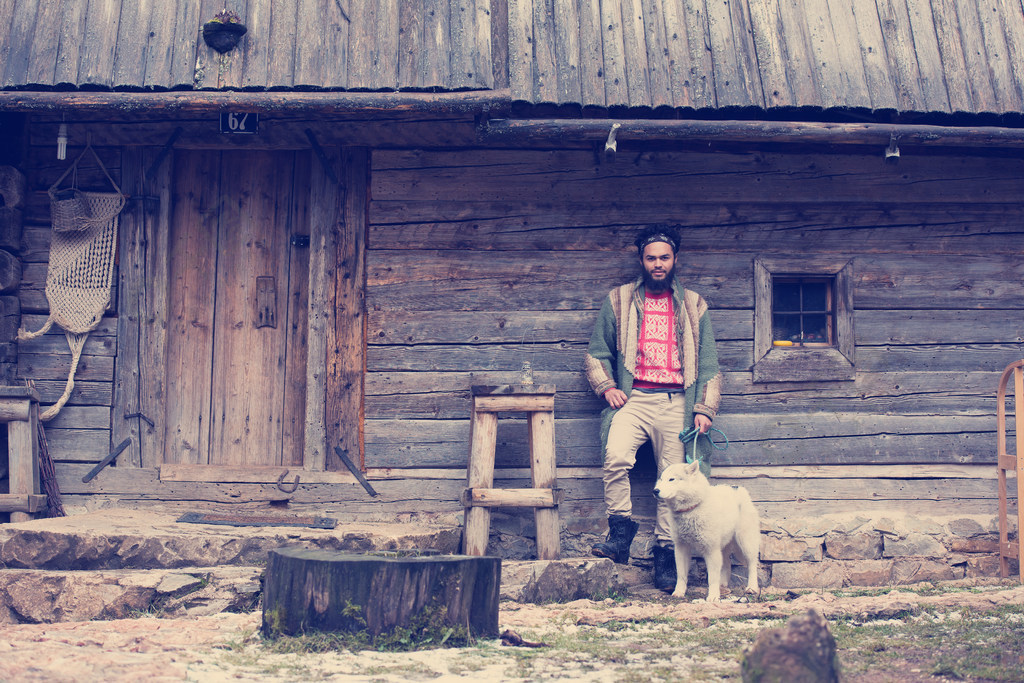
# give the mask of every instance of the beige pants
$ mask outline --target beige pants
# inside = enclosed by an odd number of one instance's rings
[[[647,393],[634,390],[625,405],[614,415],[610,427],[605,456],[603,481],[608,515],[630,515],[632,510],[629,472],[635,464],[637,449],[649,439],[652,443],[659,476],[668,465],[683,462],[684,448],[678,437],[685,426],[685,400],[683,394]],[[655,537],[660,541],[670,541],[668,506],[658,501]]]

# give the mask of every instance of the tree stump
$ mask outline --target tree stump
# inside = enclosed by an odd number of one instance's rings
[[[299,634],[309,631],[366,631],[373,637],[420,620],[466,627],[472,636],[495,638],[498,634],[498,606],[500,582],[500,557],[440,556],[389,557],[297,548],[282,548],[269,552],[263,590],[263,633],[268,637]]]

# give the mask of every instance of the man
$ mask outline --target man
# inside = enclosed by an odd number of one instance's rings
[[[678,435],[693,426],[703,434],[710,428],[719,406],[721,381],[716,348],[706,302],[695,292],[684,289],[674,275],[680,241],[678,231],[666,226],[655,226],[642,231],[635,241],[642,267],[639,279],[612,290],[603,303],[588,349],[584,370],[592,387],[609,405],[602,413],[601,435],[604,452],[604,491],[609,524],[608,539],[592,547],[592,554],[627,564],[631,544],[639,525],[631,519],[630,469],[634,466],[638,447],[651,440],[659,474],[670,464],[684,462],[685,452]],[[667,506],[659,501],[655,528],[654,583],[661,590],[673,590],[676,582],[674,555],[669,533]],[[706,475],[710,445],[707,439],[699,439],[698,452]]]

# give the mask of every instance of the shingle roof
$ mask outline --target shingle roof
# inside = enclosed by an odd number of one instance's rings
[[[470,89],[490,88],[493,84],[490,45],[489,0],[166,0],[10,0],[0,3],[0,85],[10,87],[70,85],[128,89],[229,88],[303,88],[393,90],[405,88]],[[237,13],[248,30],[238,48],[222,56],[205,45],[201,37],[201,26],[224,7]]]
[[[510,0],[510,78],[514,97],[528,102],[580,103],[601,106],[702,108],[751,107],[766,109],[782,107],[889,109],[900,111],[992,113],[1021,112],[1024,107],[1024,9],[1018,0]]]
[[[1019,0],[227,0],[8,0],[0,4],[0,86],[10,89],[67,88],[128,89],[313,89],[389,91],[408,90],[448,91],[510,88],[511,99],[532,104],[713,110],[737,107],[767,110],[788,108],[887,110],[905,112],[1024,113],[1024,7]],[[225,6],[238,13],[249,29],[239,48],[222,56],[205,46],[200,36],[202,23]]]

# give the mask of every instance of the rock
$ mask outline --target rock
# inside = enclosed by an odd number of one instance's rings
[[[741,666],[742,680],[746,683],[767,683],[774,682],[799,683],[819,683],[839,681],[839,662],[834,638],[829,631],[826,620],[814,609],[790,619],[784,627],[765,630],[759,634],[754,644],[744,655]]]
[[[950,532],[956,536],[965,537],[972,537],[984,534],[986,530],[980,523],[972,519],[962,518],[951,521],[948,525]]]
[[[760,557],[761,561],[771,562],[780,561],[786,562],[809,561],[820,561],[822,557],[822,545],[820,539],[787,538],[761,534]]]
[[[895,522],[891,519],[887,517],[875,521],[873,528],[876,531],[883,534],[894,536],[898,535]]]
[[[545,561],[513,561],[503,563],[501,581],[500,599],[532,603],[565,602],[580,599],[600,599],[627,592],[629,585],[647,582],[647,572],[637,567],[618,565],[606,558],[579,558]]]
[[[960,579],[964,577],[964,568],[952,566],[941,560],[914,557],[898,559],[894,562],[892,584],[907,584],[931,581],[944,581]]]
[[[992,577],[999,576],[1000,572],[1000,563],[998,555],[981,555],[983,556],[970,557],[967,559],[965,569],[965,577]]]
[[[847,563],[846,568],[849,585],[858,586],[888,586],[892,581],[894,560],[862,560]]]
[[[903,538],[884,537],[883,546],[883,556],[892,558],[903,557],[925,557],[936,558],[945,556],[948,552],[944,545],[931,536],[918,533],[911,533]]]
[[[772,577],[771,584],[773,588],[810,588],[814,589],[829,588],[837,588],[844,585],[846,576],[842,564],[838,562],[828,561],[816,562],[775,563],[772,567]]]
[[[956,538],[950,540],[950,549],[952,552],[969,553],[985,553],[998,554],[999,550],[999,543],[998,539],[973,538]]]
[[[147,613],[170,617],[211,615],[226,611],[246,611],[254,609],[259,598],[261,569],[256,567],[214,567],[173,570],[50,571],[9,569],[0,572],[0,624],[39,623],[121,619],[137,614]]]
[[[871,560],[880,558],[882,554],[882,535],[864,533],[854,534],[830,533],[825,535],[825,555],[833,559],[848,560]]]

